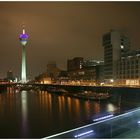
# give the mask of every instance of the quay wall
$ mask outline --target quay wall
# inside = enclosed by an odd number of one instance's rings
[[[133,93],[139,93],[140,95],[140,87],[126,87],[118,86],[120,87],[116,86],[89,86],[73,85],[61,85],[57,84],[59,85],[55,84],[21,84],[23,86],[31,86],[34,88],[32,89],[37,89],[37,88],[41,90],[45,90],[44,91],[48,89],[49,88],[64,89],[69,92],[77,92],[88,91],[101,92],[116,93],[131,93],[135,94]],[[20,84],[12,84],[8,83],[9,84],[0,84],[0,92],[1,92],[7,89],[7,87],[12,87]]]
[[[58,85],[54,84],[56,85],[50,84],[37,84],[35,85],[39,87],[43,90],[45,90],[50,87],[54,87],[58,89],[64,89],[70,92],[76,92],[89,91],[102,92],[117,93],[121,92],[122,93],[127,93],[125,92],[129,93],[133,93],[131,92],[136,93],[138,93],[139,92],[140,94],[140,87],[125,87],[109,86],[84,86],[68,85]]]

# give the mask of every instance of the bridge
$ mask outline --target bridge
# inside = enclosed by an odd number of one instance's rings
[[[93,123],[83,126],[73,129],[63,132],[46,137],[43,139],[57,139],[68,138],[72,139],[83,138],[138,138],[136,139],[140,138],[140,134],[139,136],[140,130],[140,108],[135,108],[137,109],[131,110],[129,111],[119,115],[112,114],[98,118],[92,120],[93,122]]]

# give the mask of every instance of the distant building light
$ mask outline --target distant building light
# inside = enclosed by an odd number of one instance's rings
[[[124,46],[122,45],[119,47],[122,49],[124,49]]]
[[[126,85],[139,85],[140,83],[139,84],[139,79],[135,79],[137,80],[126,80]]]
[[[80,75],[84,75],[86,73],[83,71],[77,73]]]
[[[111,80],[109,81],[113,83],[115,81],[113,79],[109,79]]]
[[[105,84],[103,81],[102,83],[100,83],[101,86]]]

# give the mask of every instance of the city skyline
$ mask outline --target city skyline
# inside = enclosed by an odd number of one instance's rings
[[[0,2],[0,10],[1,24],[0,28],[1,32],[1,40],[0,63],[1,65],[0,78],[5,78],[7,70],[12,70],[15,76],[20,76],[21,64],[21,47],[19,43],[18,36],[20,32],[22,23],[24,22],[30,37],[26,50],[27,50],[27,74],[32,78],[45,70],[46,66],[49,61],[55,61],[61,69],[66,69],[67,60],[77,56],[83,57],[85,58],[92,57],[96,59],[103,59],[102,35],[107,32],[111,29],[118,29],[123,31],[129,36],[131,43],[131,49],[138,49],[140,44],[139,40],[139,34],[138,29],[140,21],[139,19],[140,13],[140,2]]]

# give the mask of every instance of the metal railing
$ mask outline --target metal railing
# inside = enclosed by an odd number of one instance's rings
[[[63,132],[46,137],[44,137],[48,139],[52,138],[55,139],[64,138],[68,138],[72,139],[77,138],[114,138],[122,134],[122,133],[126,133],[128,134],[133,133],[136,129],[140,127],[140,108],[135,108],[137,109],[131,110],[129,111],[117,116],[111,115],[94,120],[92,121],[97,121],[90,124],[80,127]]]

